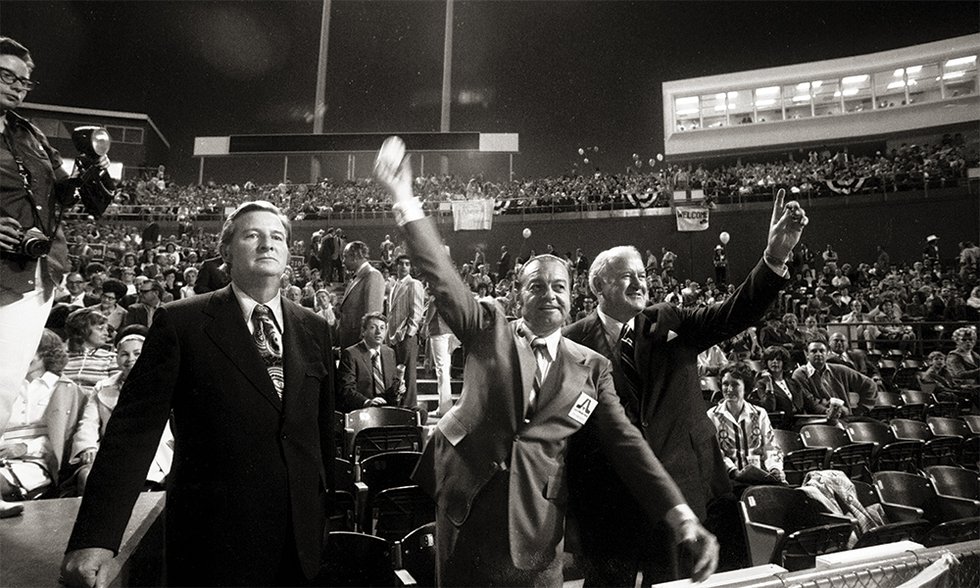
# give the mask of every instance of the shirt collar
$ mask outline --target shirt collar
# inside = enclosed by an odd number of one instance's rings
[[[804,369],[805,369],[808,376],[809,377],[811,377],[818,371],[808,362],[804,364]],[[826,365],[824,369],[828,369],[826,367]]]
[[[635,331],[635,317],[629,319],[626,323],[618,321],[603,312],[601,309],[597,308],[596,310],[611,348],[618,344],[624,324],[629,323]]]
[[[522,341],[526,346],[530,348],[531,341],[537,338],[541,338],[545,341],[551,360],[554,360],[557,356],[557,350],[562,337],[561,333],[561,329],[557,329],[551,334],[545,337],[540,337],[532,333],[529,328],[525,326],[523,319],[520,319],[520,323],[515,331],[518,339]]]
[[[49,389],[53,389],[58,381],[60,377],[56,374],[49,371],[46,371],[41,377],[36,379],[35,381],[39,381],[45,384]]]
[[[232,283],[232,290],[239,304],[244,318],[247,323],[251,323],[252,315],[254,308],[260,304],[246,293]],[[281,293],[277,292],[273,299],[265,303],[270,309],[275,320],[277,329],[281,332],[283,331],[283,317]]]

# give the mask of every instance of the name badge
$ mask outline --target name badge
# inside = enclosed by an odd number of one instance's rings
[[[569,412],[569,417],[581,424],[585,424],[598,404],[598,400],[591,397],[583,392],[576,401]]]

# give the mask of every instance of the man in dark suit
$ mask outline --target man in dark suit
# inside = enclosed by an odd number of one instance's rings
[[[500,256],[497,262],[497,280],[501,280],[507,276],[508,272],[514,268],[514,262],[505,244],[500,249]]]
[[[745,330],[759,319],[787,280],[785,262],[799,238],[807,218],[797,203],[783,204],[783,190],[774,204],[766,253],[744,282],[724,303],[706,307],[684,308],[664,303],[647,306],[647,286],[644,263],[634,247],[617,247],[598,254],[590,267],[589,283],[599,302],[598,311],[566,328],[565,336],[590,348],[612,360],[615,386],[627,415],[671,475],[696,514],[704,520],[713,501],[730,493],[730,484],[714,428],[707,416],[698,383],[697,354]],[[626,487],[596,451],[576,453],[587,458],[569,460],[571,511],[579,523],[587,585],[632,585],[639,565],[644,569],[644,582],[671,579],[671,564],[649,547],[663,541],[663,529],[650,531],[637,517],[637,505],[630,503]]]
[[[79,272],[72,272],[68,274],[65,282],[68,294],[55,299],[54,303],[64,303],[72,306],[85,307],[92,306],[100,303],[100,298],[89,294],[85,288],[86,282]]]
[[[202,294],[220,289],[228,285],[230,278],[222,267],[224,262],[220,256],[216,256],[203,261],[199,270],[198,278],[194,286],[194,290],[196,294]]]
[[[162,285],[157,281],[153,279],[148,279],[140,282],[137,288],[138,301],[127,308],[125,325],[138,324],[148,327],[152,326],[152,324],[157,312],[163,303],[163,298],[165,293]]]
[[[380,406],[384,405],[417,409],[414,399],[409,400],[406,391],[404,372],[404,365],[397,364],[394,350],[384,343],[387,331],[385,315],[379,313],[368,313],[362,321],[362,339],[358,343],[343,350],[339,370],[341,386],[337,409],[346,412],[369,406]]]
[[[385,286],[382,274],[369,263],[369,247],[363,241],[353,241],[346,246],[343,253],[343,262],[345,267],[352,275],[338,308],[338,336],[340,348],[345,349],[360,340],[360,328],[363,317],[368,313],[383,312]]]
[[[874,364],[867,359],[867,353],[859,349],[849,349],[847,337],[843,333],[835,332],[829,336],[829,352],[826,358],[826,363],[835,363],[847,366],[876,381],[876,383],[880,383],[880,372]]]
[[[333,228],[329,228],[320,241],[318,255],[318,259],[321,276],[325,282],[334,282],[336,260],[339,254],[337,248],[337,240],[335,236]]]
[[[181,300],[158,310],[140,357],[125,384],[91,472],[63,565],[63,577],[72,586],[92,586],[105,581],[165,424],[173,413],[175,452],[168,488],[166,522],[166,561],[169,585],[295,586],[309,582],[320,570],[327,486],[332,479],[334,398],[331,341],[325,320],[280,296],[279,281],[288,261],[289,220],[272,204],[259,201],[242,204],[227,218],[221,233],[221,254],[229,267],[233,284],[213,293]]]
[[[385,149],[398,139],[389,139],[375,163],[375,176],[393,195],[395,216],[403,230],[415,265],[428,281],[442,316],[468,349],[462,396],[456,405],[441,418],[416,471],[415,478],[437,501],[436,542],[440,585],[556,586],[562,583],[563,543],[568,486],[564,471],[565,456],[573,437],[588,436],[605,450],[618,471],[629,484],[650,521],[668,520],[675,532],[675,540],[691,550],[693,579],[704,579],[713,571],[717,552],[715,538],[704,530],[652,452],[626,417],[613,389],[609,360],[561,336],[560,328],[570,312],[570,282],[566,263],[550,254],[531,259],[521,271],[522,319],[509,324],[500,303],[476,300],[457,274],[431,219],[425,219],[419,201],[412,196],[411,169],[402,149]]]

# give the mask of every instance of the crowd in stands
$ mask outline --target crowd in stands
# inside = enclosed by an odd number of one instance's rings
[[[727,203],[770,195],[779,188],[816,196],[876,191],[894,192],[913,189],[954,186],[966,176],[967,167],[977,166],[978,154],[970,152],[961,135],[946,135],[939,144],[924,145],[904,144],[890,152],[856,156],[844,151],[811,151],[800,161],[744,162],[716,167],[661,165],[645,172],[631,168],[629,173],[608,173],[597,169],[592,173],[496,182],[477,177],[467,181],[451,176],[429,176],[416,178],[415,192],[430,211],[451,200],[495,198],[498,214],[537,211],[605,210],[669,205],[675,191],[703,191],[707,203]],[[245,200],[263,199],[274,202],[293,219],[328,218],[346,214],[366,214],[390,211],[390,203],[379,186],[370,180],[334,181],[327,178],[316,184],[219,184],[181,186],[157,177],[124,181],[116,204],[108,214],[140,216],[147,210],[181,219],[220,217],[227,207],[233,207]]]

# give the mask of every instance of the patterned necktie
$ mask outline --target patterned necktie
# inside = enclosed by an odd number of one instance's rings
[[[379,349],[372,352],[372,361],[373,367],[372,371],[373,375],[374,395],[377,397],[383,397],[385,392],[380,353]]]
[[[252,318],[254,327],[253,340],[265,365],[273,384],[280,399],[282,398],[284,384],[281,336],[274,322],[270,307],[263,305],[258,305],[253,309]]]
[[[545,339],[536,336],[531,342],[531,347],[534,353],[536,362],[536,367],[533,385],[528,400],[528,409],[526,417],[528,420],[535,410],[538,396],[546,374],[548,364],[551,360]]]
[[[641,388],[640,384],[641,380],[635,361],[635,356],[634,331],[630,320],[624,324],[620,334],[620,361],[622,370],[625,377],[625,381],[634,397],[638,396],[638,393]]]

